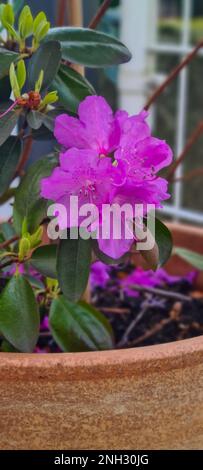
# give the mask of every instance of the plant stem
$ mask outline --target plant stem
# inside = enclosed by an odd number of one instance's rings
[[[141,310],[135,318],[130,324],[126,330],[120,341],[118,342],[117,347],[117,348],[121,348],[125,346],[128,341],[129,337],[130,334],[137,325],[140,322],[147,311],[150,305],[150,304],[147,300],[145,303],[144,301]]]
[[[182,181],[187,181],[195,177],[202,176],[203,174],[203,168],[201,167],[202,168],[198,168],[193,170],[189,172],[188,172],[181,177],[175,178],[172,180],[172,183],[174,183]]]
[[[17,236],[14,236],[8,240],[7,240],[0,244],[0,250],[5,248],[9,246],[11,244],[18,240],[19,240],[19,236],[15,235]]]
[[[102,4],[99,8],[97,12],[90,22],[88,27],[91,29],[96,29],[96,28],[109,7],[112,1],[113,0],[104,0]]]
[[[171,72],[164,81],[154,92],[148,100],[145,106],[144,107],[145,110],[148,110],[150,107],[163,92],[172,81],[176,78],[183,68],[189,64],[203,46],[203,40],[201,40],[194,48]]]
[[[30,135],[27,139],[25,143],[23,153],[19,164],[16,170],[16,172],[15,177],[19,175],[20,176],[23,169],[25,165],[26,164],[30,154],[31,148],[32,150],[33,140],[32,135]]]
[[[198,139],[203,132],[203,121],[200,121],[196,128],[195,129],[190,136],[182,152],[170,169],[168,173],[167,178],[171,182],[178,166],[180,165],[191,148]]]
[[[132,290],[134,290],[140,292],[146,292],[154,294],[163,297],[178,300],[184,302],[190,302],[191,300],[192,299],[188,296],[174,292],[167,291],[162,289],[152,287],[137,285],[139,284],[134,284],[127,286]]]

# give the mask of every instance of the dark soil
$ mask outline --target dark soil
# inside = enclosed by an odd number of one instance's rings
[[[116,288],[113,278],[105,290],[100,288],[96,288],[93,293],[93,303],[95,307],[107,316],[113,328],[115,335],[116,347],[125,348],[151,345],[165,343],[203,335],[203,294],[194,291],[190,283],[185,280],[181,280],[180,282],[164,286],[164,290],[168,292],[182,294],[190,297],[190,301],[182,301],[175,298],[169,299],[149,293],[144,292],[140,293],[139,297],[127,297],[119,287],[119,283]],[[112,274],[115,279],[118,274],[114,269]]]

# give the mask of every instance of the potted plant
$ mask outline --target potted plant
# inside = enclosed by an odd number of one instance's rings
[[[28,5],[22,9],[17,23],[12,5],[0,4],[0,18],[7,35],[6,39],[1,38],[0,61],[1,96],[5,100],[0,109],[0,203],[14,195],[13,218],[1,224],[0,237],[0,320],[1,342],[0,366],[1,386],[1,418],[0,449],[100,449],[123,449],[202,448],[202,404],[203,389],[201,380],[203,350],[201,338],[150,347],[115,350],[112,329],[108,319],[88,302],[88,281],[91,264],[97,258],[107,265],[121,264],[136,243],[136,252],[142,235],[144,244],[150,220],[146,207],[150,204],[159,207],[162,201],[168,197],[166,180],[158,176],[158,171],[172,162],[172,152],[167,144],[151,136],[146,111],[165,86],[158,90],[139,115],[130,118],[125,111],[118,111],[114,116],[104,97],[98,97],[89,82],[71,67],[72,63],[90,67],[111,65],[130,61],[130,52],[123,44],[107,35],[90,29],[72,28],[51,28],[43,11],[34,18]],[[149,248],[139,250],[143,258],[153,270],[170,259],[172,247],[171,229],[179,256],[201,268],[201,259],[190,252],[194,245],[202,252],[202,230],[163,225],[157,218],[154,223],[155,234],[149,236]],[[110,229],[109,236],[90,236],[107,220],[101,209],[102,205],[117,204],[116,221],[120,205],[128,202],[132,204],[139,203],[138,218],[127,219],[128,236],[114,237]],[[42,158],[24,171],[33,141],[46,138],[55,139],[54,152]],[[55,350],[52,354],[35,354],[39,336],[46,338],[47,333],[40,330],[40,323],[47,321],[47,313]],[[19,187],[13,191],[9,185],[17,174],[21,179]],[[84,207],[92,212],[91,222],[84,224]],[[144,233],[140,220],[140,204],[144,205]],[[167,269],[178,272],[179,266],[173,259]],[[180,274],[185,274],[189,267],[180,264]],[[95,27],[101,16],[101,9],[94,23]],[[17,135],[9,135],[17,125]],[[76,201],[79,220],[75,220],[76,208]],[[172,75],[172,79],[180,70],[183,64]],[[59,355],[58,348],[67,353]],[[78,232],[80,217],[82,230]]]

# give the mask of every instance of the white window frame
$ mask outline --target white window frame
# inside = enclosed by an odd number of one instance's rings
[[[121,68],[119,79],[120,105],[132,114],[138,112],[142,107],[146,101],[146,96],[150,83],[157,85],[164,77],[160,77],[155,71],[155,60],[158,54],[163,53],[170,55],[176,55],[180,60],[194,48],[190,43],[190,21],[192,17],[192,6],[193,0],[183,0],[182,13],[181,15],[183,24],[180,43],[176,44],[160,44],[157,37],[158,5],[158,0],[143,0],[139,2],[136,0],[121,0],[121,39],[126,43],[133,54],[133,60]],[[176,159],[181,153],[186,143],[186,125],[188,86],[188,70],[187,66],[180,74],[178,78],[177,109],[177,120],[175,142],[175,155]],[[180,180],[179,182],[174,183],[174,199],[172,204],[164,204],[163,213],[173,218],[195,223],[203,223],[203,213],[189,209],[183,207],[183,184]],[[183,174],[183,165],[179,165],[175,177],[180,178]],[[155,115],[152,111],[151,122],[153,126]],[[199,50],[199,56],[203,56],[203,50]]]

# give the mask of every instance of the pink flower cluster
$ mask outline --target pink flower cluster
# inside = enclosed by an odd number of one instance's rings
[[[137,115],[130,117],[127,112],[120,110],[114,114],[105,99],[100,96],[89,96],[79,105],[78,118],[63,114],[56,118],[54,134],[59,143],[63,146],[59,161],[59,165],[48,178],[41,179],[41,194],[44,198],[64,205],[70,214],[70,195],[78,196],[79,208],[85,204],[95,204],[99,211],[99,223],[102,223],[102,205],[116,203],[120,205],[127,203],[132,205],[139,204],[154,204],[157,208],[161,207],[162,201],[170,197],[167,191],[167,181],[156,174],[172,162],[172,152],[169,146],[163,141],[151,136],[150,128],[146,121],[148,113],[144,111]],[[128,251],[133,241],[128,239],[116,240],[112,237],[109,241],[99,238],[99,244],[101,251],[114,258],[118,258]]]
[[[188,275],[184,276],[180,276],[170,275],[165,269],[161,268],[156,271],[149,270],[145,270],[141,267],[136,267],[132,272],[121,279],[118,279],[119,288],[121,288],[126,295],[130,297],[137,297],[141,294],[132,287],[136,285],[147,287],[155,287],[164,288],[165,286],[169,286],[184,280],[192,285],[196,279],[197,273],[196,271],[191,271]],[[103,263],[98,261],[92,265],[90,278],[91,288],[100,287],[104,289],[106,288],[107,284],[111,277],[111,268]]]
[[[182,280],[186,280],[192,285],[196,277],[196,272],[191,272],[185,277],[170,275],[162,267],[155,272],[151,270],[144,271],[141,267],[137,267],[133,272],[124,278],[120,281],[120,285],[123,290],[128,296],[133,297],[139,297],[139,292],[134,289],[133,290],[133,286],[137,285],[145,287],[157,287],[164,288],[164,286],[174,284]]]

